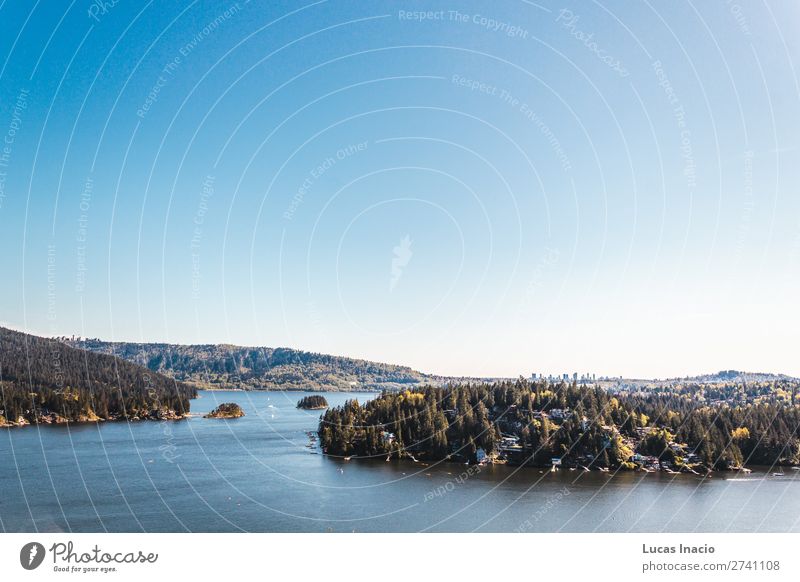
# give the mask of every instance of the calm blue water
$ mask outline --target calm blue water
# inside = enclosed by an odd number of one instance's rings
[[[315,431],[320,412],[296,410],[296,401],[308,393],[256,392],[204,392],[192,405],[192,412],[203,414],[222,402],[238,402],[248,416],[234,420],[191,419],[175,422],[110,423],[0,430],[0,528],[4,531],[208,531],[325,532],[338,531],[800,531],[800,472],[788,470],[783,478],[760,473],[741,480],[632,473],[615,475],[562,471],[553,475],[535,469],[500,466],[483,468],[465,476],[466,466],[451,464],[428,466],[407,462],[336,460],[311,451],[306,431]],[[357,396],[363,403],[369,394],[325,394],[332,406]]]

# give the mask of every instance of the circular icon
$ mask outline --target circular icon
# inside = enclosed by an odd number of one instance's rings
[[[43,545],[37,542],[30,542],[23,546],[20,552],[20,562],[23,568],[27,570],[33,570],[40,566],[45,557],[45,549]]]

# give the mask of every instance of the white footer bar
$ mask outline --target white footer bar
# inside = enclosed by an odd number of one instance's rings
[[[313,581],[373,579],[382,582],[406,582],[420,578],[474,581],[490,581],[546,578],[572,580],[666,580],[711,578],[738,580],[798,580],[800,534],[4,534],[0,536],[0,568],[3,580],[160,580],[182,576],[218,577],[229,580],[242,579]]]

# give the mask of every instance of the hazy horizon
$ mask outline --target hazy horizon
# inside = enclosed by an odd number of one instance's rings
[[[585,374],[589,376],[594,375],[597,379],[604,378],[613,379],[621,377],[626,380],[654,380],[658,381],[714,375],[721,372],[732,371],[753,375],[760,374],[794,376],[779,370],[745,370],[735,367],[726,367],[715,370],[703,370],[679,375],[658,377],[650,375],[642,376],[630,376],[590,370],[577,370],[573,368],[555,371],[535,369],[527,372],[521,370],[517,373],[501,375],[497,374],[480,374],[476,375],[460,373],[456,371],[446,373],[436,370],[421,369],[402,361],[384,360],[376,360],[353,354],[331,353],[305,349],[301,346],[269,345],[245,344],[230,342],[201,341],[189,343],[159,340],[133,340],[122,338],[111,340],[106,338],[94,336],[80,336],[76,334],[66,334],[50,335],[24,331],[0,322],[0,327],[40,336],[57,338],[64,337],[84,340],[95,339],[105,342],[118,343],[163,344],[179,346],[189,346],[226,345],[239,348],[264,349],[287,349],[353,359],[370,361],[397,366],[405,366],[422,373],[433,376],[484,378],[508,378],[529,377],[534,373],[544,377],[551,376],[561,378],[563,374],[568,374],[571,380],[573,373],[578,373],[579,378]]]

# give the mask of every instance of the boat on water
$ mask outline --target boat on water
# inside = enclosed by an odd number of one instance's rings
[[[773,471],[772,476],[776,477],[780,477],[786,475],[782,472],[778,471],[779,472],[774,472]]]

